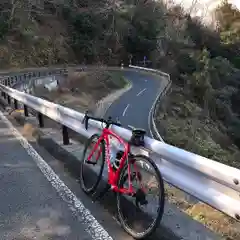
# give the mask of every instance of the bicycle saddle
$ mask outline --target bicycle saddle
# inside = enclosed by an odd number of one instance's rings
[[[134,129],[131,131],[135,134],[140,135],[145,135],[146,133],[145,129],[137,128],[135,129]]]

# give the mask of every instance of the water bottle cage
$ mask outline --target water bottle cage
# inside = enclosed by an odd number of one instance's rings
[[[129,143],[134,146],[143,146],[145,145],[144,140],[145,132],[146,134],[145,130],[141,129],[136,129],[132,131],[132,135]]]

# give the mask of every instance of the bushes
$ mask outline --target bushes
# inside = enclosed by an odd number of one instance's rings
[[[4,40],[6,36],[9,29],[8,23],[6,21],[3,17],[0,17],[0,40]]]

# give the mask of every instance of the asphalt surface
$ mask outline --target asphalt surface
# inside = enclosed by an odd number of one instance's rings
[[[116,204],[113,193],[109,192],[100,202],[93,202],[91,197],[83,193],[80,188],[78,180],[66,167],[59,159],[52,156],[47,151],[34,141],[29,144],[25,138],[20,135],[22,127],[16,125],[14,120],[7,120],[0,110],[0,151],[1,155],[0,162],[0,194],[1,198],[0,211],[0,239],[5,240],[44,240],[48,239],[55,240],[71,239],[82,240],[134,240],[122,228],[116,219]],[[160,228],[157,235],[153,236],[152,240],[174,240],[178,239],[164,229]]]
[[[123,127],[127,128],[129,124],[137,128],[141,128],[145,129],[147,133],[146,135],[151,136],[149,128],[148,118],[150,110],[160,90],[161,83],[162,82],[150,75],[142,74],[138,72],[130,71],[124,71],[123,74],[132,84],[132,88],[112,104],[106,113],[106,117],[110,116],[114,118],[118,118],[123,126]]]
[[[44,166],[45,160],[39,160],[36,156],[32,157],[28,153],[29,148],[25,142],[23,147],[12,131],[12,129],[6,124],[6,120],[0,111],[0,151],[1,155],[0,162],[0,194],[1,198],[0,211],[0,238],[4,240],[23,240],[37,239],[41,240],[50,239],[79,239],[83,240],[100,239],[96,237],[91,237],[95,234],[89,234],[87,230],[94,221],[87,223],[86,219],[83,219],[84,214],[78,214],[79,207],[74,206],[74,199],[72,196],[72,202],[66,199],[66,187],[64,191],[63,183],[57,179],[56,175],[51,175],[48,171],[48,167]],[[101,239],[112,239],[106,237]],[[49,177],[54,178],[50,181]],[[69,198],[71,194],[67,193]]]

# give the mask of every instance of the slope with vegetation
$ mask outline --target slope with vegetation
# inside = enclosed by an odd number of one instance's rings
[[[236,167],[240,167],[239,156],[240,136],[239,107],[240,59],[240,12],[225,1],[216,10],[216,15],[217,30],[213,30],[202,25],[197,19],[193,19],[181,12],[177,8],[177,20],[181,15],[182,25],[182,29],[178,28],[178,32],[182,33],[184,43],[179,43],[179,38],[173,38],[173,47],[169,48],[167,53],[162,57],[157,66],[161,67],[161,62],[165,62],[167,66],[163,66],[171,75],[173,82],[173,87],[170,96],[166,98],[159,110],[157,119],[159,128],[167,142],[180,147],[202,155]]]

